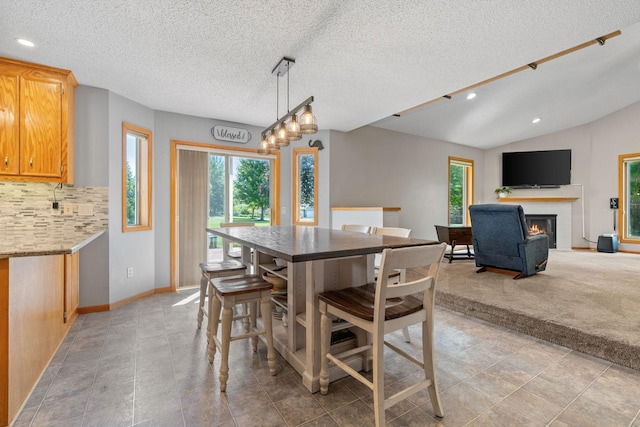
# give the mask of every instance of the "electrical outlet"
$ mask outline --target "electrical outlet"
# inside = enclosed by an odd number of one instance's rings
[[[65,204],[63,207],[63,215],[64,215],[68,216],[73,215],[73,205],[71,204]]]
[[[133,268],[134,267],[128,267],[127,270],[127,278],[132,278],[134,273]]]

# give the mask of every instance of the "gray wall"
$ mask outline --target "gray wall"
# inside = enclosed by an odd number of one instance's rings
[[[156,281],[155,276],[155,210],[152,219],[153,230],[122,233],[122,121],[153,131],[152,142],[155,147],[154,116],[154,111],[109,91],[109,142],[108,146],[109,176],[109,214],[110,218],[109,241],[109,302],[114,303],[144,292],[154,290]],[[134,271],[133,277],[127,278],[127,267],[133,267]],[[153,176],[155,180],[157,166],[154,161],[153,168]],[[154,185],[152,198],[156,198],[157,190]]]
[[[485,152],[485,166],[484,197],[490,200],[493,196],[493,190],[501,184],[501,153],[507,151],[519,151],[561,149],[568,148],[572,150],[572,185],[554,189],[514,190],[511,197],[579,197],[580,199],[572,204],[572,247],[595,247],[598,235],[613,233],[613,213],[609,207],[609,197],[618,197],[618,155],[623,154],[636,153],[640,151],[640,122],[637,118],[640,114],[640,102],[594,122],[567,130],[498,147]],[[638,244],[621,244],[619,250],[639,251]],[[583,224],[586,239],[583,239]],[[584,202],[584,222],[582,213]]]
[[[86,86],[77,86],[75,93],[75,186],[92,186],[109,187],[109,94],[107,90]],[[79,284],[80,282],[79,306],[84,307],[100,305],[109,303],[109,231],[81,250],[80,258]],[[110,217],[111,228],[113,224]]]
[[[331,131],[330,172],[330,206],[373,206],[400,207],[400,226],[413,229],[412,236],[430,239],[436,239],[435,224],[448,224],[448,157],[453,156],[474,160],[475,185],[475,202],[481,202],[484,172],[484,156],[482,150],[367,126],[347,133]]]

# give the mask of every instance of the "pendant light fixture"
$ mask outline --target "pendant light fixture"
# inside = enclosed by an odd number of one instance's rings
[[[318,128],[315,117],[312,112],[310,104],[314,101],[313,95],[307,99],[293,109],[289,111],[289,78],[288,71],[295,62],[293,58],[283,57],[272,71],[272,74],[276,74],[277,84],[277,99],[276,118],[279,114],[278,110],[279,104],[279,78],[287,73],[287,113],[282,117],[277,119],[273,124],[262,131],[261,140],[258,145],[258,154],[267,154],[289,145],[291,141],[301,140],[303,134],[312,134],[317,132]]]

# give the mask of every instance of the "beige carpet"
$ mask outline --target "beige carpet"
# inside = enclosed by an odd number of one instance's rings
[[[640,255],[623,253],[610,254],[591,251],[561,251],[551,250],[546,271],[520,280],[513,280],[510,276],[491,272],[477,273],[474,260],[456,260],[451,264],[444,260],[440,273],[436,301],[438,305],[460,312],[629,367],[640,370]]]

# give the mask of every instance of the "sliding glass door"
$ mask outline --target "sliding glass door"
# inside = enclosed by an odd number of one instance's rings
[[[271,208],[271,160],[229,154],[212,153],[209,157],[209,227],[218,227],[221,223],[236,222],[253,222],[257,225],[270,225]]]
[[[178,146],[177,152],[178,162],[177,181],[178,199],[178,256],[177,269],[178,287],[194,286],[199,284],[200,276],[199,262],[222,261],[222,241],[214,235],[206,233],[205,228],[214,228],[226,223],[238,222],[253,223],[257,226],[271,225],[272,219],[272,206],[276,206],[274,202],[273,192],[275,158],[271,156],[263,156],[250,152],[229,150],[218,148],[213,149],[201,146],[193,147]]]

